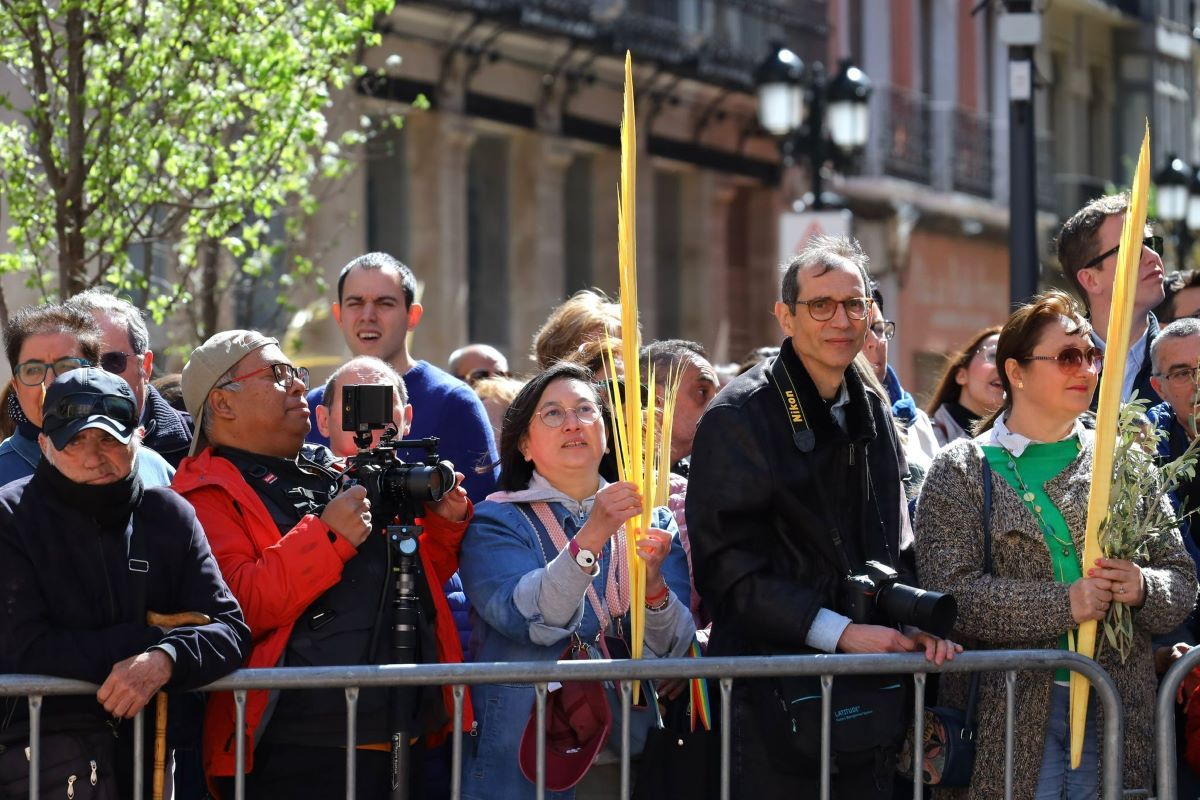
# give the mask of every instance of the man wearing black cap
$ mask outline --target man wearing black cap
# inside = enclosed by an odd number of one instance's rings
[[[102,686],[95,697],[47,697],[42,714],[42,789],[60,786],[66,797],[101,783],[120,797],[131,794],[131,735],[122,721],[133,717],[160,688],[191,689],[219,679],[238,667],[251,640],[237,603],[223,581],[192,507],[168,488],[145,488],[133,466],[142,439],[132,391],[122,379],[92,367],[66,371],[49,386],[42,409],[41,459],[33,475],[0,489],[0,635],[0,672],[43,674],[88,681]],[[27,776],[28,766],[23,750],[28,741],[27,705],[22,701],[9,706],[10,719],[0,736],[7,747],[0,749],[0,795]],[[183,624],[168,617],[183,614],[208,618],[205,624]]]

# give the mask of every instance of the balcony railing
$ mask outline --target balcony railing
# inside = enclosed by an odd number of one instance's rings
[[[993,135],[990,117],[962,109],[956,109],[953,118],[954,149],[952,171],[954,189],[983,197],[991,197],[993,192],[993,170],[992,155]]]
[[[753,90],[753,70],[768,52],[773,41],[791,46],[807,62],[823,59],[826,38],[828,34],[826,0],[625,0],[622,4],[612,0],[410,0],[508,21],[521,29],[565,36],[622,55],[630,49],[640,61],[652,61],[699,79],[743,90]]]
[[[883,124],[879,125],[882,137],[883,167],[887,174],[921,183],[929,183],[931,176],[930,143],[930,110],[928,100],[923,94],[892,87],[880,89],[886,93]]]

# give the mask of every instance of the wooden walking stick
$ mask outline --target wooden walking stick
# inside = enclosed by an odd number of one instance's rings
[[[156,716],[153,781],[152,786],[152,800],[163,800],[165,785],[166,757],[166,734],[168,711],[168,697],[166,691],[158,691],[156,698]],[[209,616],[199,612],[183,612],[172,614],[161,614],[147,610],[146,619],[148,625],[159,627],[167,631],[179,627],[209,625],[212,621]]]

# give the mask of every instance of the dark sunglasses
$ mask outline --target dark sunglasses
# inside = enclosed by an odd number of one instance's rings
[[[61,398],[54,410],[54,416],[64,420],[85,419],[94,415],[101,415],[127,426],[133,424],[136,418],[136,408],[133,402],[125,398],[111,395],[79,394],[72,394]]]
[[[124,372],[130,358],[135,358],[139,357],[137,354],[127,353],[119,351],[112,351],[101,354],[99,361],[99,365],[103,370],[113,374],[119,374]]]
[[[1041,356],[1031,355],[1024,358],[1025,361],[1047,361],[1056,362],[1061,370],[1068,373],[1077,370],[1086,363],[1094,365],[1099,368],[1103,360],[1103,352],[1099,347],[1091,346],[1085,351],[1078,347],[1070,347],[1063,350],[1056,356]]]
[[[1143,246],[1150,249],[1157,254],[1162,256],[1164,252],[1164,240],[1162,236],[1149,236],[1144,238],[1142,242]],[[1119,252],[1119,245],[1099,255],[1084,265],[1081,269],[1093,268],[1109,257]]]

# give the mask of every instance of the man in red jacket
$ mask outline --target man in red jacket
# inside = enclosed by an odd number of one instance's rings
[[[391,585],[385,537],[373,535],[370,506],[363,486],[342,489],[340,464],[326,447],[303,444],[311,423],[305,398],[307,371],[291,364],[273,339],[250,330],[218,333],[193,352],[181,378],[185,402],[197,425],[191,455],[180,464],[173,486],[194,505],[226,581],[243,608],[254,642],[246,667],[368,664],[387,662]],[[245,730],[249,797],[327,797],[345,793],[345,701],[340,690],[296,690],[283,692],[248,692]],[[359,798],[386,797],[392,782],[385,690],[362,690],[359,701],[357,786]],[[223,795],[232,795],[237,733],[233,695],[221,692],[210,699],[205,722],[204,761],[210,783]],[[428,538],[451,542],[461,540],[471,508],[464,492],[458,487],[422,519]]]

